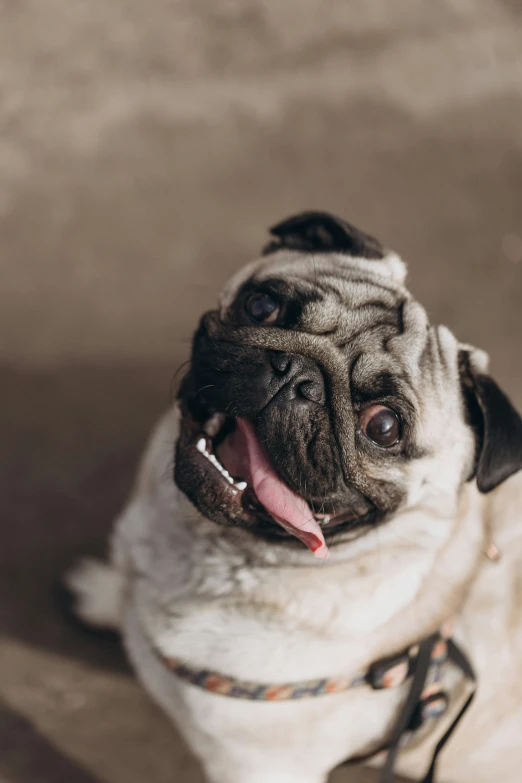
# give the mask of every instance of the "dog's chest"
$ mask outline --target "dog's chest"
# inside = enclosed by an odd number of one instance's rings
[[[206,667],[236,677],[272,682],[339,676],[354,676],[369,664],[366,637],[412,601],[427,566],[422,560],[414,560],[399,551],[385,557],[380,553],[372,553],[354,563],[322,564],[312,562],[311,567],[256,567],[237,559],[207,558],[200,552],[192,569],[175,596],[165,596],[163,579],[157,562],[153,564],[147,578],[136,582],[134,597],[144,629],[153,645],[166,654],[183,660],[191,665]]]
[[[125,632],[127,649],[146,687],[172,717],[189,743],[209,769],[263,768],[267,773],[266,780],[276,780],[280,770],[291,767],[298,780],[320,780],[327,769],[331,768],[347,757],[373,748],[386,737],[405,692],[403,687],[379,692],[364,686],[338,694],[296,701],[291,700],[272,703],[223,697],[194,686],[171,672],[143,637],[142,625],[132,607],[126,613]],[[246,653],[247,663],[243,676],[249,674],[251,680],[257,671],[263,672],[261,657],[256,660],[250,655],[256,653],[255,646]],[[236,647],[230,666],[244,656],[240,638],[228,634],[228,647]],[[212,650],[217,664],[226,659],[224,636],[214,635],[219,641]],[[293,659],[293,667],[299,669],[297,650],[287,645],[281,652]],[[210,623],[219,624],[219,618],[199,617]],[[270,658],[271,650],[264,644],[264,658]],[[195,645],[191,652],[203,654]],[[319,659],[319,665],[328,663]]]

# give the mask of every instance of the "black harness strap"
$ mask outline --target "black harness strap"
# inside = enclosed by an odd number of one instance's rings
[[[468,659],[452,639],[448,639],[448,656],[451,661],[460,668],[473,684],[474,688],[461,709],[447,730],[436,745],[428,772],[422,783],[433,783],[436,769],[436,765],[438,757],[445,745],[472,702],[476,692],[476,675]]]
[[[435,634],[419,644],[419,650],[412,668],[413,680],[407,698],[392,730],[389,740],[376,750],[364,755],[348,759],[343,765],[349,765],[364,762],[385,750],[389,751],[379,779],[379,783],[394,783],[394,769],[402,738],[406,731],[410,730],[412,719],[417,709],[426,682],[433,650],[440,638],[440,634]],[[434,751],[429,769],[426,775],[420,783],[434,783],[434,778],[438,756],[470,705],[476,692],[476,676],[470,663],[464,654],[452,639],[447,640],[448,659],[452,661],[475,686],[472,692],[455,718],[437,744]]]
[[[393,783],[395,762],[400,745],[401,738],[409,726],[414,713],[416,709],[425,684],[430,664],[432,649],[440,637],[437,633],[422,642],[419,647],[412,684],[403,708],[392,731],[388,745],[388,753],[385,764],[381,772],[380,783]]]

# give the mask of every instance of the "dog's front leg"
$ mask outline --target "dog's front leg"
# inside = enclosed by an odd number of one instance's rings
[[[210,783],[326,783],[327,776],[315,775],[306,776],[301,773],[294,774],[285,772],[279,772],[273,769],[266,769],[262,771],[258,771],[254,769],[231,769],[228,770],[214,771],[207,771],[207,777]]]
[[[326,783],[328,776],[327,772],[318,771],[318,764],[312,764],[312,769],[308,769],[302,759],[296,759],[295,765],[290,763],[288,758],[282,760],[272,755],[268,746],[265,754],[255,752],[241,757],[234,753],[221,755],[218,750],[214,757],[207,755],[200,756],[206,775],[206,779],[211,783]]]

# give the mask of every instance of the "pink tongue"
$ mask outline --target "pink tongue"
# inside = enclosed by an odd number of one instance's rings
[[[314,554],[316,558],[323,559],[327,558],[329,554],[321,528],[315,519],[307,503],[280,480],[270,464],[267,454],[258,439],[251,423],[243,419],[237,419],[237,424],[245,438],[248,451],[252,484],[258,500],[283,528],[303,542]]]

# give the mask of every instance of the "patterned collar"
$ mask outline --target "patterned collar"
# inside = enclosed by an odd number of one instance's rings
[[[304,699],[331,694],[337,694],[362,685],[368,685],[376,690],[393,688],[402,685],[413,673],[419,650],[419,644],[415,644],[398,654],[380,660],[371,665],[366,673],[350,678],[326,678],[298,681],[290,683],[266,684],[244,680],[206,669],[195,668],[175,658],[159,653],[160,658],[167,667],[180,678],[195,686],[221,696],[247,700],[276,702],[280,701]],[[437,635],[437,641],[430,653],[430,666],[423,697],[428,698],[437,693],[442,693],[439,685],[442,665],[447,661],[448,647],[447,642],[452,632],[445,629]]]

